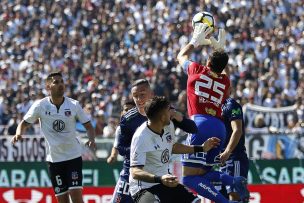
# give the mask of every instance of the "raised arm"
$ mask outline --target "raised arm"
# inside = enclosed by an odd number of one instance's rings
[[[189,57],[193,50],[199,46],[203,45],[207,45],[211,44],[211,41],[207,39],[204,39],[212,32],[212,28],[209,27],[205,24],[201,23],[196,26],[195,26],[192,38],[188,44],[184,47],[182,48],[177,57],[177,59],[180,65],[183,66],[186,61],[189,60]]]

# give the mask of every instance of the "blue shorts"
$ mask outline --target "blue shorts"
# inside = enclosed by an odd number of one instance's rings
[[[226,162],[226,163],[224,166],[220,167],[220,171],[225,173],[229,175],[234,177],[237,176],[241,176],[247,179],[249,168],[249,161],[246,153],[242,156],[240,156],[236,157],[232,155]],[[232,192],[237,192],[230,186],[226,186],[226,190],[228,194]]]
[[[219,119],[215,117],[208,115],[194,115],[193,118],[198,128],[198,132],[195,134],[189,134],[186,141],[186,145],[202,145],[208,138],[215,137],[219,138],[221,141],[220,146],[211,150],[207,153],[203,152],[199,152],[194,154],[184,154],[182,158],[182,164],[185,166],[201,168],[202,167],[208,169],[214,165],[219,164],[219,155],[225,143],[226,133],[226,129],[224,123]]]
[[[115,188],[111,202],[112,203],[133,203],[133,200],[129,191],[129,180],[122,176],[121,175],[115,187]]]

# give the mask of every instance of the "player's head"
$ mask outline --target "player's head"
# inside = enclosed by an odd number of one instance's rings
[[[146,104],[144,110],[145,108],[146,115],[151,122],[157,122],[161,121],[164,125],[169,125],[170,123],[170,102],[163,96],[156,96],[151,100],[149,100]]]
[[[132,108],[136,106],[134,101],[132,100],[126,100],[123,105],[122,108],[121,117],[123,115]]]
[[[144,113],[144,106],[146,102],[152,98],[153,94],[149,83],[148,80],[144,79],[138,79],[140,80],[136,80],[132,85],[131,91],[133,99],[136,105],[136,106],[141,113]]]
[[[227,66],[228,60],[229,59],[228,55],[225,51],[221,51],[221,50],[219,51],[214,51],[209,57],[207,64],[213,72],[218,73],[222,73],[222,72],[225,68]]]
[[[49,74],[46,79],[46,88],[50,93],[52,97],[62,97],[64,95],[65,87],[62,75],[60,72],[53,72]]]

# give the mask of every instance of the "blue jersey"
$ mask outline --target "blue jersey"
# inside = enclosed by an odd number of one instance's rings
[[[123,168],[122,173],[121,171],[121,176],[125,177],[128,181],[129,174],[130,162],[130,147],[133,135],[138,127],[146,121],[147,121],[147,118],[139,113],[138,109],[135,107],[131,109],[126,113],[126,114],[122,116],[120,123],[120,127],[121,131],[119,136],[118,134],[118,138],[117,149],[118,150],[120,155],[124,157]]]
[[[119,135],[118,136],[117,150],[118,150],[120,155],[125,157],[124,158],[123,169],[120,175],[126,180],[130,179],[129,178],[130,158],[130,149],[132,138],[137,128],[146,121],[147,121],[147,118],[139,113],[138,109],[135,107],[131,109],[126,113],[126,114],[122,116],[120,123],[120,128],[121,130]],[[183,130],[188,133],[196,133],[197,131],[197,126],[192,120],[184,118],[181,122],[179,122],[174,119],[172,121],[175,127],[177,127]]]
[[[244,155],[245,152],[246,154],[245,141],[245,131],[244,126],[245,126],[243,118],[243,113],[241,105],[235,100],[231,98],[227,98],[222,108],[222,114],[226,129],[227,134],[226,135],[226,140],[225,147],[227,146],[231,137],[232,132],[231,123],[232,120],[239,120],[239,118],[242,122],[242,135],[239,141],[239,142],[233,151],[231,155],[232,156],[240,156]]]

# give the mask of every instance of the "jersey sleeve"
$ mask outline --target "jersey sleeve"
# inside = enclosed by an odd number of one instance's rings
[[[32,106],[31,106],[29,110],[25,115],[23,119],[25,121],[28,123],[32,124],[36,122],[35,121],[40,117],[40,114],[41,110],[40,101],[35,101],[37,102],[34,102]]]
[[[120,155],[123,156],[130,154],[130,139],[132,138],[128,138],[131,136],[127,136],[130,134],[126,119],[123,116],[119,125],[120,129],[120,133],[118,135],[117,143],[117,147],[116,147]]]
[[[146,150],[147,148],[143,139],[142,140],[142,136],[134,136],[132,140],[131,147],[130,161],[130,165],[131,167],[138,166],[144,166],[146,161]]]
[[[117,148],[118,144],[118,138],[121,134],[121,129],[119,125],[117,128],[116,128],[114,141],[113,146],[115,148]]]
[[[237,102],[233,101],[228,104],[228,112],[227,112],[229,117],[228,118],[230,121],[235,120],[243,119],[243,114],[241,104],[240,106]]]
[[[191,61],[187,60],[186,60],[183,65],[182,67],[184,72],[184,73],[188,74],[188,70],[189,66],[191,63]]]
[[[201,73],[205,68],[206,67],[195,62],[189,61],[187,70],[186,74],[187,72],[187,75],[191,75]],[[186,65],[187,60],[185,63]]]
[[[183,117],[183,120],[180,122],[174,119],[172,120],[174,125],[175,126],[188,133],[197,133],[198,129],[194,121],[186,118],[187,117]]]
[[[79,121],[83,124],[89,122],[90,120],[86,113],[85,113],[83,109],[80,105],[79,102],[76,102],[76,115]]]

